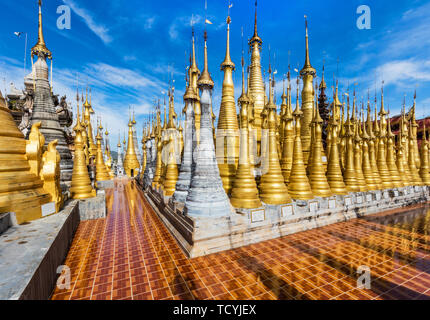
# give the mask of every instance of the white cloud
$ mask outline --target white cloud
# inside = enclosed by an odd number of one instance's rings
[[[422,81],[426,82],[430,81],[430,65],[426,61],[411,59],[406,60],[397,60],[388,62],[377,68],[376,71],[377,74],[381,74],[386,84],[393,84],[398,85],[405,82],[411,82]]]
[[[155,21],[155,17],[150,17],[146,19],[144,25],[144,29],[146,30],[148,30],[152,29],[153,25]]]
[[[169,28],[168,32],[171,39],[172,40],[177,40],[179,36],[179,32],[181,28],[187,27],[191,27],[191,20],[193,20],[194,25],[205,22],[201,15],[193,15],[191,16],[184,16],[175,18],[174,20],[169,27]]]
[[[66,5],[70,6],[73,11],[84,20],[84,21],[90,30],[94,32],[105,44],[109,44],[112,40],[112,38],[109,34],[109,29],[105,26],[96,22],[95,21],[92,15],[87,10],[83,8],[78,6],[74,0],[63,0],[63,1]]]

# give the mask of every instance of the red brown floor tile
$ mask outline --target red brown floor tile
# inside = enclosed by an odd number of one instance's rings
[[[115,180],[115,190],[108,190],[106,195],[108,207],[108,218],[81,222],[75,235],[65,263],[71,270],[71,289],[55,289],[52,300],[82,299],[103,300],[118,299],[148,300],[153,299],[174,299],[178,300],[211,299],[223,300],[234,299],[259,299],[266,300],[281,299],[363,299],[430,299],[430,241],[428,219],[430,214],[427,206],[419,206],[380,213],[371,216],[331,225],[231,250],[189,260],[134,183],[123,180]],[[364,265],[370,267],[371,289],[357,289],[358,267]],[[386,224],[388,220],[398,222]]]

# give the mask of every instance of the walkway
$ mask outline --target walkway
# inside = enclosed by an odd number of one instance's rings
[[[108,218],[81,222],[65,262],[71,268],[71,289],[56,290],[51,299],[369,299],[430,299],[430,211],[425,207],[408,208],[405,212],[392,211],[374,216],[336,224],[232,250],[192,259],[187,259],[174,239],[144,198],[143,193],[132,183],[117,179],[114,189],[107,193]],[[357,289],[358,266],[369,266],[371,274],[371,289]]]

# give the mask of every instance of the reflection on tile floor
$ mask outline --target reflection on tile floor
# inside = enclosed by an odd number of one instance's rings
[[[187,259],[172,236],[133,183],[116,181],[116,188],[107,193],[109,216],[105,219],[81,222],[65,262],[71,268],[71,289],[55,290],[51,299],[255,299],[430,299],[430,212],[428,207],[422,206],[387,212],[347,222],[340,223],[199,258]],[[371,289],[357,289],[357,269],[361,266],[370,266],[371,280]]]

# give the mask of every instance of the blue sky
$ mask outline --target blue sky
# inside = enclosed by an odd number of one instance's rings
[[[139,136],[146,115],[151,111],[154,99],[162,98],[162,92],[167,90],[169,77],[173,74],[176,89],[175,104],[177,113],[183,108],[184,76],[190,50],[191,16],[195,15],[198,63],[201,70],[203,61],[204,0],[174,1],[109,0],[101,1],[66,0],[43,0],[44,38],[54,57],[54,91],[59,94],[66,94],[75,109],[76,72],[84,85],[87,78],[93,89],[93,105],[97,115],[101,115],[112,134],[111,143],[116,143],[119,130],[125,131],[128,118],[128,106],[135,107]],[[417,88],[417,117],[430,114],[430,1],[342,1],[328,0],[324,1],[306,0],[300,1],[260,0],[258,4],[258,30],[263,41],[262,64],[267,71],[270,45],[272,62],[277,71],[277,95],[281,94],[282,74],[286,73],[290,54],[291,65],[300,69],[304,62],[304,15],[308,15],[311,62],[320,77],[323,61],[326,67],[326,79],[330,88],[333,84],[333,73],[339,78],[341,90],[345,90],[349,82],[352,91],[355,82],[359,99],[366,96],[369,87],[373,96],[376,84],[379,96],[381,81],[385,80],[385,101],[394,114],[399,111],[405,93],[408,107],[412,102],[413,92]],[[0,22],[0,86],[4,92],[4,78],[8,91],[11,80],[19,88],[23,88],[24,39],[14,36],[13,31],[28,32],[27,71],[31,67],[29,57],[30,48],[37,42],[37,0],[14,1],[2,0],[2,18]],[[208,25],[209,69],[215,82],[213,111],[218,114],[223,73],[219,70],[225,54],[227,0],[208,0],[207,17],[214,24]],[[253,35],[254,0],[232,0],[231,48],[232,58],[238,68],[234,75],[236,98],[240,95],[241,26],[244,28],[245,46],[247,38]],[[371,10],[371,30],[359,30],[356,26],[357,6],[367,4]],[[57,30],[57,6],[69,5],[72,13],[70,30]]]

